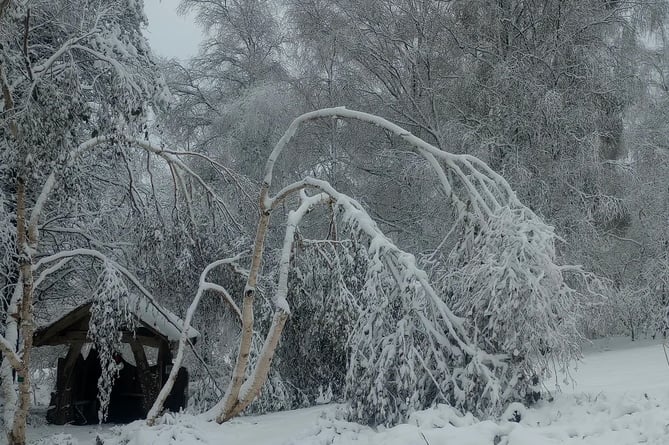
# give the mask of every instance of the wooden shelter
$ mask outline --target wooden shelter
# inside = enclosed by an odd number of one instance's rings
[[[179,339],[183,323],[176,315],[144,298],[133,297],[133,301],[129,308],[136,321],[134,331],[123,330],[122,335],[123,349],[114,357],[118,364],[124,364],[112,388],[107,421],[113,423],[125,423],[145,417],[168,376],[172,365],[172,354],[170,348]],[[98,394],[97,383],[101,373],[101,367],[96,350],[90,342],[88,334],[92,302],[88,302],[72,310],[57,320],[36,330],[34,336],[34,346],[57,345],[69,345],[67,356],[58,359],[56,385],[47,414],[47,421],[54,424],[89,424],[98,422]],[[187,404],[188,374],[186,368],[181,368],[173,389],[165,404],[166,409],[177,411]],[[200,334],[192,328],[188,332],[189,338],[194,339]]]

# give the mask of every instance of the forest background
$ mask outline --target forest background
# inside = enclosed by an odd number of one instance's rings
[[[119,300],[141,282],[155,300],[183,316],[202,284],[200,273],[216,259],[237,258],[209,276],[229,293],[228,303],[206,297],[192,320],[202,336],[187,358],[198,385],[192,395],[194,409],[204,411],[217,404],[234,372],[241,333],[233,308],[242,307],[252,256],[268,159],[273,159],[275,191],[310,176],[328,182],[308,185],[329,191],[330,205],[313,209],[300,206],[311,197],[279,199],[269,223],[261,273],[254,284],[256,325],[250,337],[251,363],[262,358],[262,343],[281,304],[282,274],[290,313],[262,396],[250,406],[253,411],[288,409],[327,400],[350,400],[354,408],[376,406],[362,421],[394,424],[412,409],[442,398],[456,405],[457,395],[443,395],[412,367],[399,377],[383,373],[413,359],[417,368],[443,371],[440,359],[423,347],[433,327],[449,318],[403,317],[430,292],[464,321],[457,337],[487,353],[510,355],[514,372],[494,375],[514,389],[500,399],[526,399],[540,385],[531,378],[549,376],[577,358],[581,340],[624,333],[633,337],[661,334],[669,297],[669,209],[667,117],[667,5],[662,1],[380,0],[185,0],[182,5],[205,30],[199,53],[188,61],[156,60],[141,33],[145,22],[141,1],[86,2],[83,14],[66,1],[22,1],[0,0],[0,68],[3,96],[0,133],[0,283],[3,316],[3,386],[12,369],[53,366],[53,353],[30,360],[29,319],[41,325],[90,298]],[[455,164],[433,176],[433,162],[400,133],[348,119],[320,118],[303,125],[277,159],[270,155],[295,117],[313,110],[342,106],[386,118],[451,157]],[[392,341],[411,358],[387,354],[374,357],[372,376],[355,356]],[[366,377],[370,388],[385,380],[397,383],[395,400],[357,391]],[[393,249],[413,253],[418,274],[397,276],[392,269],[406,259],[401,252],[381,261]],[[372,218],[392,243],[378,250],[365,223]],[[308,215],[284,242],[291,209]],[[471,154],[504,178],[504,183],[480,166],[460,168]],[[467,380],[469,390],[489,395],[477,379]],[[500,205],[487,214],[484,190]],[[370,219],[352,218],[352,209],[364,209]],[[423,272],[431,284],[428,293],[420,282]],[[463,374],[481,375],[464,363]],[[290,268],[284,270],[286,244]],[[24,405],[25,390],[15,392]]]

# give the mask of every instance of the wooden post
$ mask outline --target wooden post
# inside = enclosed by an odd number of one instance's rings
[[[158,383],[160,379],[160,375],[152,375],[143,345],[134,339],[130,339],[130,344],[135,360],[137,368],[140,385],[142,392],[142,407],[145,414],[149,411],[157,394],[160,387]]]
[[[73,387],[74,380],[73,377],[73,371],[77,360],[83,347],[83,343],[80,342],[71,344],[65,359],[62,361],[62,365],[58,367],[55,400],[54,406],[47,414],[51,423],[62,425],[72,421],[73,420],[73,413],[72,409],[74,400],[73,399],[74,394]]]
[[[161,340],[159,345],[158,356],[159,379],[160,387],[164,385],[166,377],[169,373],[167,370],[167,366],[172,366],[172,356],[169,345],[168,341]]]

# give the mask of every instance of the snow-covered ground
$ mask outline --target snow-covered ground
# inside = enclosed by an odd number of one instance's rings
[[[197,417],[184,415],[168,419],[157,427],[147,429],[141,421],[122,427],[74,427],[40,426],[30,430],[31,443],[46,445],[94,444],[96,436],[100,435],[106,445],[223,445],[232,444],[255,445],[338,445],[350,444],[369,445],[544,445],[563,444],[590,445],[669,444],[669,366],[660,341],[644,341],[631,343],[628,339],[617,338],[599,341],[586,348],[584,360],[573,373],[576,384],[567,384],[558,379],[562,392],[556,395],[554,402],[544,402],[530,409],[513,407],[523,412],[520,423],[506,421],[507,416],[497,421],[479,421],[470,416],[460,416],[445,405],[414,414],[408,423],[387,429],[374,429],[338,419],[338,407],[332,405],[254,417],[239,418],[223,425],[203,422]],[[552,382],[546,386],[552,389],[557,382]]]

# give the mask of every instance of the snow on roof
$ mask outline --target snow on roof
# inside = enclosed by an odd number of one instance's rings
[[[149,326],[164,336],[170,341],[179,341],[181,334],[183,325],[183,321],[173,313],[163,307],[143,296],[139,296],[132,294],[129,296],[130,304],[130,311],[135,314],[140,321]],[[200,335],[198,331],[192,327],[188,327],[188,338],[194,338]]]
[[[145,296],[141,295],[130,294],[129,299],[129,310],[138,320],[143,325],[151,329],[164,337],[169,341],[179,341],[183,325],[183,320],[173,313]],[[50,337],[68,329],[74,321],[80,320],[89,315],[85,314],[75,315],[75,313],[83,311],[85,307],[88,314],[92,300],[88,300],[52,321],[39,327],[35,332],[37,337],[44,335]],[[188,327],[188,338],[194,338],[200,335],[198,331],[192,327]]]

